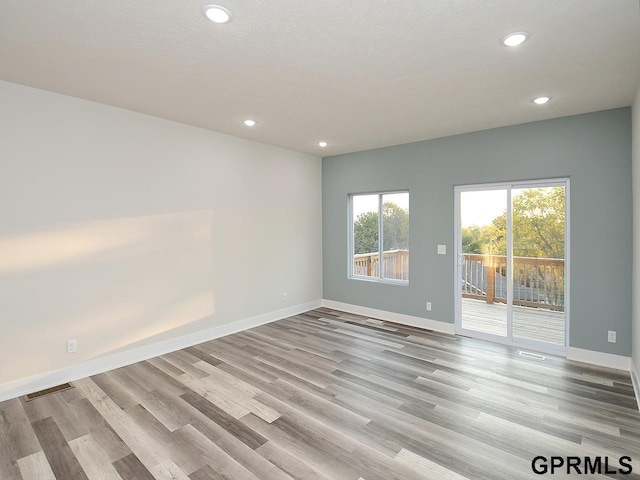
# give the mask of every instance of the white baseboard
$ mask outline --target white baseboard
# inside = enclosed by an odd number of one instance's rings
[[[567,359],[599,366],[630,372],[631,370],[631,359],[630,357],[593,351],[569,346],[567,354]]]
[[[23,395],[111,370],[211,340],[265,324],[314,309],[322,306],[322,300],[317,300],[249,318],[145,346],[102,357],[61,369],[40,374],[0,385],[0,401],[11,399]]]
[[[454,335],[455,333],[455,328],[454,324],[418,317],[381,310],[345,303],[325,299],[321,302],[324,307],[402,324]],[[568,347],[567,359],[604,367],[627,371],[631,371],[632,363],[630,357],[605,353],[572,347]],[[632,374],[632,380],[637,381],[637,379]]]
[[[323,306],[329,308],[350,313],[357,314],[374,318],[406,325],[454,335],[455,329],[454,324],[418,317],[365,307],[357,305],[349,304],[325,299],[321,302]]]
[[[333,309],[448,334],[455,335],[454,324],[376,309],[329,300],[317,300],[249,318],[145,346],[98,358],[79,364],[6,383],[0,385],[0,402],[54,386],[111,370],[201,343],[302,313],[322,306]],[[629,357],[592,351],[573,347],[568,348],[567,359],[630,372],[637,399],[640,399],[640,387],[635,367]]]

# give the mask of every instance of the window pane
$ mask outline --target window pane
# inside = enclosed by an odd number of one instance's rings
[[[409,192],[403,193],[383,194],[383,246],[384,248],[383,273],[382,277],[400,280],[408,280],[409,270]]]
[[[378,269],[379,265],[379,251],[378,200],[379,196],[377,195],[356,195],[352,196],[352,216],[354,240],[353,248],[354,256],[353,275],[366,276],[378,277],[379,273]]]
[[[565,224],[565,186],[551,186],[546,187],[512,189],[512,246],[513,256],[512,279],[513,285],[512,310],[513,337],[527,341],[532,340],[565,346]]]
[[[459,259],[460,267],[462,328],[504,337],[508,336],[507,306],[508,265],[507,250],[507,224],[508,190],[498,188],[490,190],[475,190],[460,192],[460,209],[462,254]]]

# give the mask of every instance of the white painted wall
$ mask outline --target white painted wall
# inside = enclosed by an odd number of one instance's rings
[[[632,356],[633,368],[637,374],[640,370],[640,86],[639,84],[632,107],[632,160],[633,194],[633,253],[632,306]]]
[[[238,321],[321,299],[321,162],[319,158],[91,102],[0,81],[0,319],[0,385],[34,375]],[[65,354],[66,339],[77,339],[77,354]],[[281,301],[285,291],[289,302]]]

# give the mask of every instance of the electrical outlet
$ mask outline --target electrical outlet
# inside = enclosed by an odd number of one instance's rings
[[[426,302],[426,309],[427,311],[431,311],[432,309],[432,303],[430,302]]]
[[[68,354],[75,353],[76,353],[76,346],[77,348],[76,340],[74,339],[70,340],[69,339],[66,343],[66,350]]]
[[[616,343],[616,331],[608,331],[608,342],[611,343]]]
[[[282,296],[282,300],[283,302],[287,302],[288,300],[288,295],[287,293],[283,293]]]

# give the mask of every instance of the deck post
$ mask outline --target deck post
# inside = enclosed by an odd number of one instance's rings
[[[486,267],[487,276],[486,294],[486,302],[493,305],[495,297],[495,275],[496,273],[495,268],[495,264],[493,256],[488,256]]]

